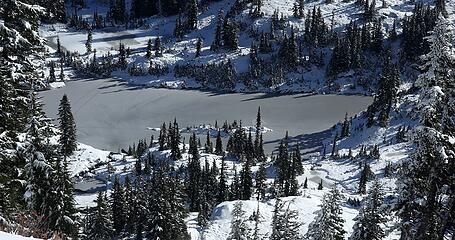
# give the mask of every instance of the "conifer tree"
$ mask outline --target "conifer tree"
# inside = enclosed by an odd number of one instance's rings
[[[118,63],[119,67],[123,70],[127,68],[127,54],[125,49],[125,45],[124,44],[120,42],[119,44]]]
[[[189,205],[190,211],[195,211],[199,210],[200,202],[199,203],[200,197],[201,175],[200,159],[199,161],[200,156],[197,145],[196,135],[193,131],[193,135],[190,137],[189,144],[190,144],[189,149],[189,154],[191,155],[191,159],[189,160],[188,169],[188,173],[187,192],[189,200]]]
[[[253,232],[251,238],[253,240],[259,240],[263,239],[263,235],[260,232],[260,225],[262,221],[263,216],[260,214],[259,207],[259,200],[258,203],[256,210],[250,218],[253,218],[254,222],[254,227]]]
[[[338,150],[337,149],[338,133],[337,131],[333,140],[332,147],[331,157],[336,157],[338,153],[337,152]]]
[[[198,5],[197,0],[191,0],[188,12],[188,25],[190,30],[196,30],[198,26],[198,21],[197,17],[198,13]]]
[[[64,62],[63,58],[60,58],[60,69],[59,80],[62,82],[64,82],[65,78],[64,69]]]
[[[239,42],[238,44],[237,27],[234,22],[234,21],[228,18],[228,19],[225,20],[223,27],[223,46],[230,50],[237,50],[238,48]]]
[[[202,40],[200,37],[197,39],[196,46],[196,51],[195,58],[197,58],[201,55],[202,47]]]
[[[230,240],[246,240],[248,235],[249,235],[249,231],[245,218],[245,212],[242,208],[244,204],[240,201],[238,201],[234,204],[234,208],[232,212],[232,216],[231,229],[229,235],[227,239]]]
[[[255,155],[258,161],[263,161],[265,156],[264,157],[264,153],[262,143],[262,135],[261,130],[262,132],[262,127],[261,110],[259,106],[258,109],[256,120],[256,124],[255,139],[254,145]]]
[[[348,115],[346,112],[342,127],[341,134],[341,138],[344,138],[349,136],[350,132],[350,121],[348,119]]]
[[[257,198],[259,200],[263,200],[265,199],[266,187],[267,174],[265,166],[265,163],[261,163],[257,172],[256,173],[255,179],[255,183]]]
[[[231,181],[230,190],[230,195],[229,200],[231,201],[235,200],[239,200],[241,197],[240,186],[240,182],[239,177],[237,173],[237,169],[235,165],[234,168],[234,175],[232,183]]]
[[[56,52],[58,55],[62,54],[61,47],[61,45],[60,40],[58,35],[57,38],[57,48]]]
[[[339,191],[335,186],[331,191],[323,196],[321,207],[317,216],[314,221],[310,224],[309,229],[305,237],[310,240],[325,240],[330,239],[339,240],[343,240],[345,232],[343,228],[344,219],[341,217],[342,211],[340,204],[342,197],[341,193]]]
[[[284,239],[288,240],[297,239],[303,239],[300,235],[300,231],[299,229],[302,224],[297,221],[298,215],[298,211],[290,209],[290,202],[284,203],[278,197],[275,204],[275,208],[273,212],[272,229],[272,233],[269,240],[279,240]]]
[[[217,22],[215,34],[214,41],[211,46],[211,50],[215,51],[219,49],[223,44],[223,28],[224,18],[224,14],[223,10],[220,10],[217,17]]]
[[[318,188],[317,189],[319,190],[323,190],[323,182],[322,178],[319,184],[318,183]]]
[[[155,56],[158,57],[162,57],[163,55],[163,50],[161,40],[162,39],[158,36],[155,40],[154,48],[155,52]]]
[[[243,165],[243,166],[242,170],[240,174],[241,194],[241,199],[244,200],[248,200],[251,198],[252,194],[252,190],[253,184],[251,168],[251,160],[247,160]]]
[[[179,15],[176,21],[176,24],[174,30],[174,35],[178,40],[182,39],[185,33],[184,25],[183,25],[181,13],[179,13]]]
[[[354,230],[349,240],[378,240],[383,239],[385,235],[384,231],[381,226],[385,221],[385,214],[384,210],[382,206],[384,200],[382,186],[378,181],[374,181],[374,182],[370,189],[367,197],[363,201],[362,207],[359,213],[355,219],[354,217],[355,223],[353,229]]]
[[[180,149],[181,140],[180,131],[180,130],[177,122],[175,118],[172,126],[173,127],[169,129],[170,133],[170,137],[171,153],[171,159],[176,160],[180,159],[182,157]]]
[[[53,61],[52,60],[49,64],[49,82],[54,82],[56,81],[55,70],[55,62]]]
[[[60,102],[58,115],[59,123],[59,127],[61,134],[59,140],[61,147],[61,151],[64,156],[68,156],[72,154],[76,150],[77,146],[76,137],[76,127],[69,100],[66,94],[64,94]]]
[[[212,153],[213,149],[213,146],[211,142],[210,135],[209,131],[208,130],[206,136],[206,140],[205,149],[206,153]]]
[[[185,240],[190,238],[187,231],[187,227],[184,220],[187,216],[183,195],[181,182],[179,178],[174,176],[171,176],[169,172],[169,167],[164,162],[154,174],[149,188],[151,191],[152,198],[149,199],[148,206],[143,211],[147,213],[143,216],[150,219],[147,220],[147,239],[168,239]]]
[[[361,194],[365,194],[366,192],[366,185],[368,180],[371,173],[370,167],[369,166],[366,161],[365,161],[362,169],[360,175],[358,193]]]
[[[417,108],[422,126],[418,129],[415,137],[416,141],[416,149],[409,159],[402,163],[397,183],[399,196],[397,206],[398,214],[401,218],[400,226],[401,230],[401,239],[442,239],[450,231],[448,226],[442,223],[451,222],[453,218],[444,213],[449,209],[453,209],[453,202],[445,200],[455,197],[453,191],[442,190],[454,187],[452,177],[446,171],[451,168],[448,159],[453,157],[453,143],[447,140],[454,137],[454,124],[450,117],[455,113],[453,105],[455,88],[450,73],[453,69],[453,60],[449,60],[454,48],[452,44],[453,34],[453,29],[450,25],[448,20],[440,16],[435,27],[428,40],[430,44],[430,51],[424,57],[423,73],[418,77],[417,84],[420,88],[420,98]]]
[[[223,153],[223,148],[221,136],[221,132],[222,131],[218,130],[216,141],[215,148],[215,154],[220,155]]]
[[[43,40],[38,33],[38,22],[43,13],[43,9],[28,2],[20,1],[5,0],[0,3],[0,42],[1,47],[0,52],[0,150],[0,212],[3,223],[14,223],[21,210],[25,209],[24,193],[27,180],[27,172],[24,168],[26,164],[30,163],[30,157],[34,155],[35,161],[37,156],[42,154],[50,159],[45,152],[34,151],[32,146],[37,142],[30,144],[27,140],[18,146],[18,134],[28,134],[28,139],[30,139],[32,129],[38,130],[30,124],[39,118],[30,118],[30,95],[27,90],[31,87],[46,87],[46,79],[39,77],[40,71],[30,59],[41,59],[43,51]],[[34,135],[41,139],[42,134]],[[26,154],[22,155],[23,150]]]
[[[228,199],[228,195],[229,195],[228,191],[226,171],[226,165],[224,157],[223,156],[220,170],[219,181],[218,192],[216,197],[217,201],[217,203],[219,203],[223,202]]]
[[[59,232],[67,237],[75,238],[78,234],[78,221],[76,205],[74,194],[73,184],[68,167],[67,159],[57,156],[54,168],[52,188],[49,195],[50,203],[47,207],[45,216],[48,216],[48,222],[50,229]]]
[[[92,46],[93,38],[91,29],[88,30],[88,31],[86,43],[85,42],[86,49],[86,53],[91,53],[92,51]]]
[[[26,191],[24,195],[26,201],[30,210],[41,216],[45,211],[49,204],[50,199],[48,199],[47,192],[51,192],[52,182],[52,176],[53,168],[40,150],[42,147],[42,136],[39,129],[40,125],[39,121],[34,113],[31,118],[29,128],[27,132],[27,138],[29,138],[29,144],[24,153],[25,157],[27,160],[24,168],[26,175]],[[33,102],[31,106],[33,112],[36,112]]]
[[[146,50],[146,58],[150,59],[152,56],[152,40],[150,39],[148,39]]]
[[[158,141],[159,141],[159,151],[161,151],[166,150],[168,146],[167,145],[167,140],[168,138],[166,124],[165,125],[164,121],[160,130],[160,133]]]
[[[112,211],[113,229],[115,230],[115,234],[118,235],[123,231],[125,224],[126,217],[125,208],[125,195],[123,187],[120,182],[120,181],[117,175],[114,180],[113,189],[113,191],[111,195],[111,199],[112,205],[111,204]]]
[[[105,193],[99,192],[97,197],[95,211],[93,215],[91,220],[92,224],[89,231],[88,236],[89,239],[111,239],[113,236],[113,232],[112,223],[109,216],[110,216],[108,206],[108,204]]]

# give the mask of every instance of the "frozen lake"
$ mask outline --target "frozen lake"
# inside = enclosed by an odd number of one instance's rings
[[[59,101],[64,93],[68,94],[76,121],[78,133],[78,141],[102,149],[116,151],[120,148],[125,148],[142,138],[149,138],[153,133],[157,139],[158,132],[147,129],[157,128],[164,122],[168,122],[176,117],[181,127],[203,124],[213,124],[216,119],[220,125],[226,120],[242,120],[244,126],[255,125],[255,121],[257,109],[260,105],[263,119],[263,125],[274,130],[264,134],[265,148],[269,152],[274,149],[279,139],[283,137],[287,129],[291,137],[300,137],[306,134],[317,133],[327,129],[343,119],[346,112],[353,115],[365,109],[372,102],[372,98],[360,96],[322,95],[307,96],[302,94],[285,95],[250,94],[230,93],[226,94],[188,90],[178,90],[147,88],[136,88],[114,79],[78,79],[67,82],[67,86],[63,88],[41,92],[42,99],[45,104],[45,110],[49,117],[56,118]]]

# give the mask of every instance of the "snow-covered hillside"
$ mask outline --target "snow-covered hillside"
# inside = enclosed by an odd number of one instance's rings
[[[113,27],[107,23],[107,27],[93,30],[93,48],[98,59],[106,59],[108,52],[114,62],[119,58],[119,43],[123,44],[129,51],[127,58],[128,68],[122,70],[118,69],[106,74],[125,80],[130,84],[172,88],[208,88],[242,92],[268,92],[272,91],[289,92],[334,92],[372,94],[376,87],[379,66],[376,62],[374,54],[369,53],[362,71],[350,71],[339,75],[333,87],[326,74],[333,44],[319,49],[323,63],[318,66],[313,64],[302,66],[278,76],[265,69],[266,74],[260,79],[252,79],[254,83],[251,87],[245,78],[249,70],[251,47],[253,42],[259,44],[260,32],[269,32],[272,17],[276,10],[286,18],[286,26],[283,31],[276,31],[278,40],[282,38],[284,33],[290,34],[290,29],[294,27],[298,39],[303,38],[306,18],[300,19],[293,16],[294,0],[264,0],[262,8],[263,16],[256,18],[250,17],[248,8],[241,11],[235,18],[241,27],[238,33],[238,50],[232,51],[224,50],[212,51],[211,46],[214,41],[217,22],[217,15],[220,10],[228,11],[234,4],[235,0],[224,0],[208,4],[206,8],[200,10],[198,17],[198,28],[185,34],[182,39],[174,37],[174,30],[178,16],[164,17],[156,16],[148,18],[140,28],[119,26]],[[314,7],[318,7],[326,24],[335,32],[344,32],[347,25],[352,21],[359,25],[363,24],[363,7],[352,1],[335,0],[327,4],[325,0],[305,2],[305,11],[312,11]],[[70,28],[62,24],[54,24],[41,27],[41,34],[46,37],[50,45],[55,46],[58,37],[63,48],[70,52],[77,52],[75,60],[89,63],[93,61],[94,53],[86,54],[87,31]],[[176,67],[187,66],[192,67],[213,64],[220,64],[229,60],[232,64],[236,77],[234,86],[226,88],[212,85],[206,85],[202,80],[176,73]],[[377,18],[381,20],[382,34],[387,38],[395,22],[398,34],[401,30],[401,20],[412,13],[416,2],[399,0],[376,2]],[[107,16],[108,6],[98,1],[87,0],[86,8],[80,9],[78,14],[91,23],[95,12],[102,16]],[[163,56],[153,56],[150,60],[145,56],[148,40],[154,42],[159,36],[164,51]],[[265,61],[277,61],[273,55],[278,55],[281,39],[272,45],[273,51],[269,54],[259,54],[259,58]],[[453,15],[455,4],[451,1],[447,1],[447,9],[449,16]],[[195,57],[198,38],[202,40],[200,56]],[[157,74],[149,74],[152,64],[159,68],[154,70],[165,71]],[[303,63],[310,53],[300,49]],[[386,44],[392,44],[394,52],[396,44],[392,41]],[[433,4],[431,0],[423,3]],[[131,4],[127,1],[127,10]]]

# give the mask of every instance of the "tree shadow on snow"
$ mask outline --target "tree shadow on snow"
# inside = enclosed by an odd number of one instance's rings
[[[291,149],[294,149],[295,144],[299,144],[300,151],[304,158],[304,159],[311,155],[322,152],[323,148],[323,141],[331,136],[331,129],[330,129],[319,132],[311,133],[307,134],[303,134],[295,136],[289,136],[289,145]],[[278,140],[267,141],[263,144],[273,144],[276,146],[272,153],[277,153],[279,144],[282,139],[276,139]]]

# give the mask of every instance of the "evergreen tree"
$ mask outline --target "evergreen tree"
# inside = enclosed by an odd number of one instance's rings
[[[60,40],[58,35],[57,37],[57,48],[56,52],[58,55],[62,54],[61,45]]]
[[[76,137],[76,127],[73,115],[72,115],[70,103],[66,94],[62,98],[60,102],[58,115],[59,123],[59,127],[61,135],[60,134],[59,142],[61,146],[61,151],[64,156],[68,156],[72,154],[76,150],[77,146]]]
[[[358,193],[361,194],[365,194],[366,192],[366,185],[369,178],[371,174],[371,170],[365,159],[365,162],[361,171],[360,175]]]
[[[162,126],[160,130],[160,133],[158,141],[159,141],[159,151],[161,151],[166,150],[168,146],[166,145],[168,144],[167,141],[168,138],[166,124],[163,122]]]
[[[180,13],[176,21],[176,24],[174,30],[174,35],[178,40],[182,39],[185,33],[184,25],[182,21],[182,17]]]
[[[223,156],[220,170],[219,183],[217,197],[217,203],[220,203],[225,201],[228,199],[228,195],[229,195],[228,191],[226,171],[226,165],[224,157]]]
[[[297,217],[298,219],[298,211],[290,209],[290,202],[286,203],[282,202],[278,197],[275,204],[275,208],[273,212],[272,229],[272,233],[269,240],[290,240],[303,239],[300,235],[300,231],[299,229],[302,224],[298,222]]]
[[[354,217],[355,223],[353,228],[354,230],[349,240],[378,240],[383,239],[385,235],[384,231],[381,227],[381,224],[385,223],[385,214],[384,210],[382,206],[384,199],[381,184],[376,180],[369,191],[368,196],[364,199],[362,207],[359,212],[358,216],[355,219]]]
[[[310,224],[309,229],[305,237],[310,240],[325,240],[330,239],[339,240],[343,240],[345,232],[343,228],[344,219],[341,217],[342,211],[340,203],[342,196],[338,189],[335,186],[331,191],[323,196],[322,204],[317,216],[314,221]]]
[[[223,24],[225,20],[224,19],[224,14],[223,10],[220,10],[217,17],[217,22],[215,34],[214,41],[211,46],[211,50],[215,51],[219,49],[223,44]]]
[[[45,209],[50,203],[47,194],[51,189],[52,183],[51,179],[53,170],[43,153],[39,151],[41,139],[38,139],[42,136],[37,132],[39,127],[36,119],[32,118],[29,131],[30,144],[25,152],[27,160],[27,164],[25,166],[25,170],[27,179],[26,190],[24,196],[27,202],[29,209],[40,216],[44,213]]]
[[[87,39],[85,44],[86,48],[86,53],[91,53],[92,51],[92,46],[93,38],[91,29],[89,29],[88,32]]]
[[[152,56],[152,40],[150,39],[148,39],[146,50],[146,58],[150,59]]]
[[[196,51],[195,58],[197,58],[201,55],[202,47],[202,40],[200,37],[197,39],[196,46]]]
[[[191,0],[188,12],[188,25],[190,30],[196,30],[198,26],[198,21],[197,17],[198,13],[198,5],[197,0]]]
[[[348,118],[348,114],[346,112],[342,127],[341,134],[341,138],[344,138],[349,136],[350,132],[350,122]]]
[[[49,207],[48,213],[50,229],[61,233],[68,237],[75,238],[78,233],[78,221],[76,205],[74,194],[73,183],[68,168],[68,164],[66,158],[61,159],[59,156],[55,164],[55,168],[53,188],[51,195],[52,203]]]
[[[171,159],[176,160],[182,158],[180,147],[181,141],[180,130],[177,122],[175,118],[172,126],[173,127],[169,129],[170,133],[169,135],[171,136],[170,138],[171,152]]]
[[[247,160],[243,165],[243,166],[242,170],[240,174],[241,194],[241,199],[244,200],[248,200],[251,198],[252,194],[253,182],[252,178],[251,165],[251,160]]]
[[[338,154],[337,145],[338,137],[338,133],[337,131],[333,140],[332,147],[331,157],[336,157]]]
[[[255,139],[254,145],[255,155],[258,161],[263,161],[265,157],[263,148],[262,143],[262,132],[261,134],[262,129],[261,110],[259,106],[258,109],[256,120],[256,124]]]
[[[27,175],[24,166],[28,164],[31,156],[37,156],[42,154],[50,160],[45,151],[40,154],[34,150],[33,144],[25,142],[18,144],[18,134],[28,133],[29,140],[31,135],[29,130],[34,129],[30,116],[30,99],[28,89],[38,87],[46,87],[46,79],[40,77],[41,72],[30,59],[42,59],[44,51],[43,40],[38,33],[38,22],[43,13],[42,8],[24,1],[5,0],[0,2],[0,43],[1,47],[0,52],[0,176],[0,213],[3,223],[14,223],[25,207],[24,194],[27,181]],[[42,135],[38,134],[37,136],[41,139]],[[22,151],[27,154],[22,155]]]
[[[288,178],[289,174],[289,170],[290,164],[289,165],[288,142],[288,135],[286,132],[286,136],[285,138],[281,140],[278,150],[278,155],[275,161],[275,165],[277,173],[276,176],[276,182],[278,186],[282,193],[287,192],[286,186],[287,184],[287,188],[289,187]]]
[[[131,181],[128,175],[125,178],[123,187],[124,189],[124,205],[125,221],[124,219],[125,223],[124,229],[126,233],[131,234],[133,233],[134,224],[134,220],[135,216],[132,214],[126,214],[127,213],[133,213],[135,197]]]
[[[155,40],[154,48],[155,52],[155,56],[158,57],[162,57],[163,55],[163,50],[161,42],[161,38],[158,36]]]
[[[125,195],[123,187],[120,182],[118,176],[116,176],[114,182],[113,187],[113,191],[111,195],[111,199],[112,205],[111,204],[112,211],[113,229],[115,230],[115,234],[118,235],[123,231],[125,224],[126,217],[125,208]]]
[[[397,183],[399,196],[397,206],[398,214],[401,218],[400,226],[401,230],[401,239],[443,239],[446,234],[451,231],[446,223],[453,221],[453,217],[446,214],[447,209],[453,209],[453,203],[447,200],[454,197],[454,192],[443,190],[453,188],[453,176],[446,170],[453,169],[448,160],[453,154],[453,144],[447,139],[454,138],[454,123],[450,116],[454,116],[454,93],[453,74],[448,73],[453,70],[453,60],[449,60],[454,48],[452,44],[453,34],[453,29],[447,19],[439,17],[436,26],[428,39],[430,43],[430,52],[424,56],[423,73],[419,76],[417,84],[420,88],[420,98],[417,108],[422,126],[418,129],[415,137],[416,141],[416,149],[410,158],[402,163]]]
[[[169,167],[164,162],[154,174],[149,188],[151,192],[148,204],[144,211],[151,211],[143,216],[148,217],[147,224],[147,239],[168,239],[185,240],[190,238],[187,231],[187,227],[184,220],[187,216],[183,195],[181,180],[177,177],[169,175]]]
[[[318,183],[318,188],[317,189],[319,190],[323,190],[323,182],[322,178],[319,184]]]
[[[92,224],[89,231],[88,236],[89,239],[111,239],[113,236],[113,230],[112,223],[109,216],[110,216],[108,207],[108,203],[106,198],[106,194],[102,192],[99,192],[97,197],[95,211],[93,215],[91,220]]]
[[[61,82],[64,82],[65,78],[64,69],[64,62],[63,58],[60,58],[60,71],[59,78]]]
[[[223,154],[223,147],[222,143],[221,134],[220,130],[218,130],[216,141],[215,148],[215,154],[219,155]]]
[[[238,32],[237,27],[234,21],[228,18],[228,19],[225,20],[223,27],[223,41],[224,47],[225,47],[230,50],[237,50],[239,45],[238,41],[237,30]]]
[[[248,238],[249,231],[248,227],[246,223],[244,210],[242,209],[243,205],[242,201],[238,201],[234,204],[234,208],[232,212],[232,215],[231,230],[227,239],[230,240],[247,240]]]
[[[53,61],[52,60],[49,64],[49,82],[54,82],[56,81],[55,70],[55,62]]]
[[[265,166],[265,163],[261,163],[257,172],[256,171],[255,183],[256,191],[258,200],[263,200],[265,199],[266,187],[267,174]]]
[[[205,149],[206,153],[212,153],[213,150],[213,146],[211,142],[210,136],[210,132],[208,130],[206,136],[206,140]]]
[[[118,64],[121,69],[124,70],[127,68],[127,54],[125,49],[125,45],[120,42],[118,52],[119,50],[118,57]]]
[[[190,211],[199,211],[200,201],[199,203],[200,197],[201,175],[200,159],[199,161],[200,156],[197,145],[197,138],[195,133],[193,131],[193,135],[190,137],[189,144],[190,144],[189,149],[189,154],[191,155],[191,159],[189,160],[188,167],[187,193],[189,201],[189,207]]]

